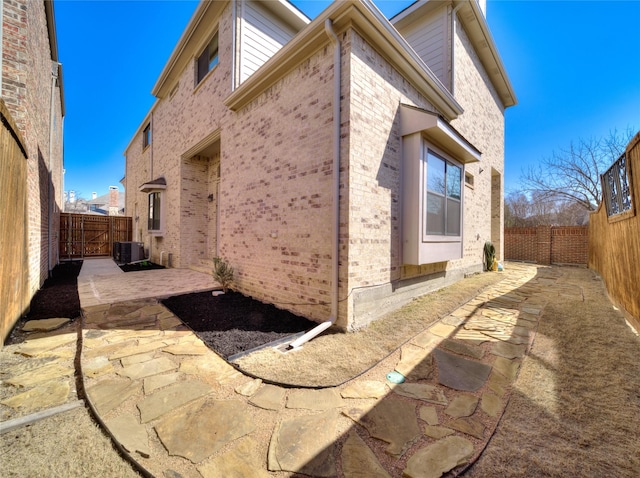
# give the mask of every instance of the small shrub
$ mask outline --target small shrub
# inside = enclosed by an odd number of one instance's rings
[[[233,281],[234,275],[234,270],[226,260],[222,258],[218,257],[214,257],[213,262],[214,266],[212,274],[214,279],[222,286],[224,294],[225,292],[226,294],[230,285]]]

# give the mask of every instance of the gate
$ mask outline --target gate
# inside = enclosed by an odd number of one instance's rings
[[[102,216],[67,213],[60,213],[60,244],[59,253],[61,259],[66,259],[105,256],[112,256],[113,242],[126,242],[132,240],[132,218],[120,216]]]

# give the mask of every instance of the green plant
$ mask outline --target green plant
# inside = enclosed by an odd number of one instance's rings
[[[491,242],[487,241],[484,246],[484,250],[485,270],[490,271],[492,270],[495,259],[496,254],[495,253],[495,248]]]
[[[212,274],[214,278],[222,287],[225,294],[228,290],[229,286],[233,281],[234,277],[234,271],[232,267],[225,259],[218,257],[213,257],[213,262],[214,266]]]

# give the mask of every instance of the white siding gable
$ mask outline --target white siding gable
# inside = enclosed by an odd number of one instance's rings
[[[446,87],[450,88],[449,69],[450,60],[449,47],[449,38],[448,17],[446,9],[440,9],[436,15],[420,18],[410,24],[400,32],[411,46],[421,58]]]
[[[268,60],[297,33],[295,29],[285,23],[264,7],[257,2],[251,1],[241,2],[240,21],[240,83],[244,82],[250,76]]]

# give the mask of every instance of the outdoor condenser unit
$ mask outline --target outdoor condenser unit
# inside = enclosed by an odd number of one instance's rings
[[[114,242],[113,253],[113,257],[116,263],[123,264],[140,261],[145,259],[144,252],[144,244],[140,242]]]

